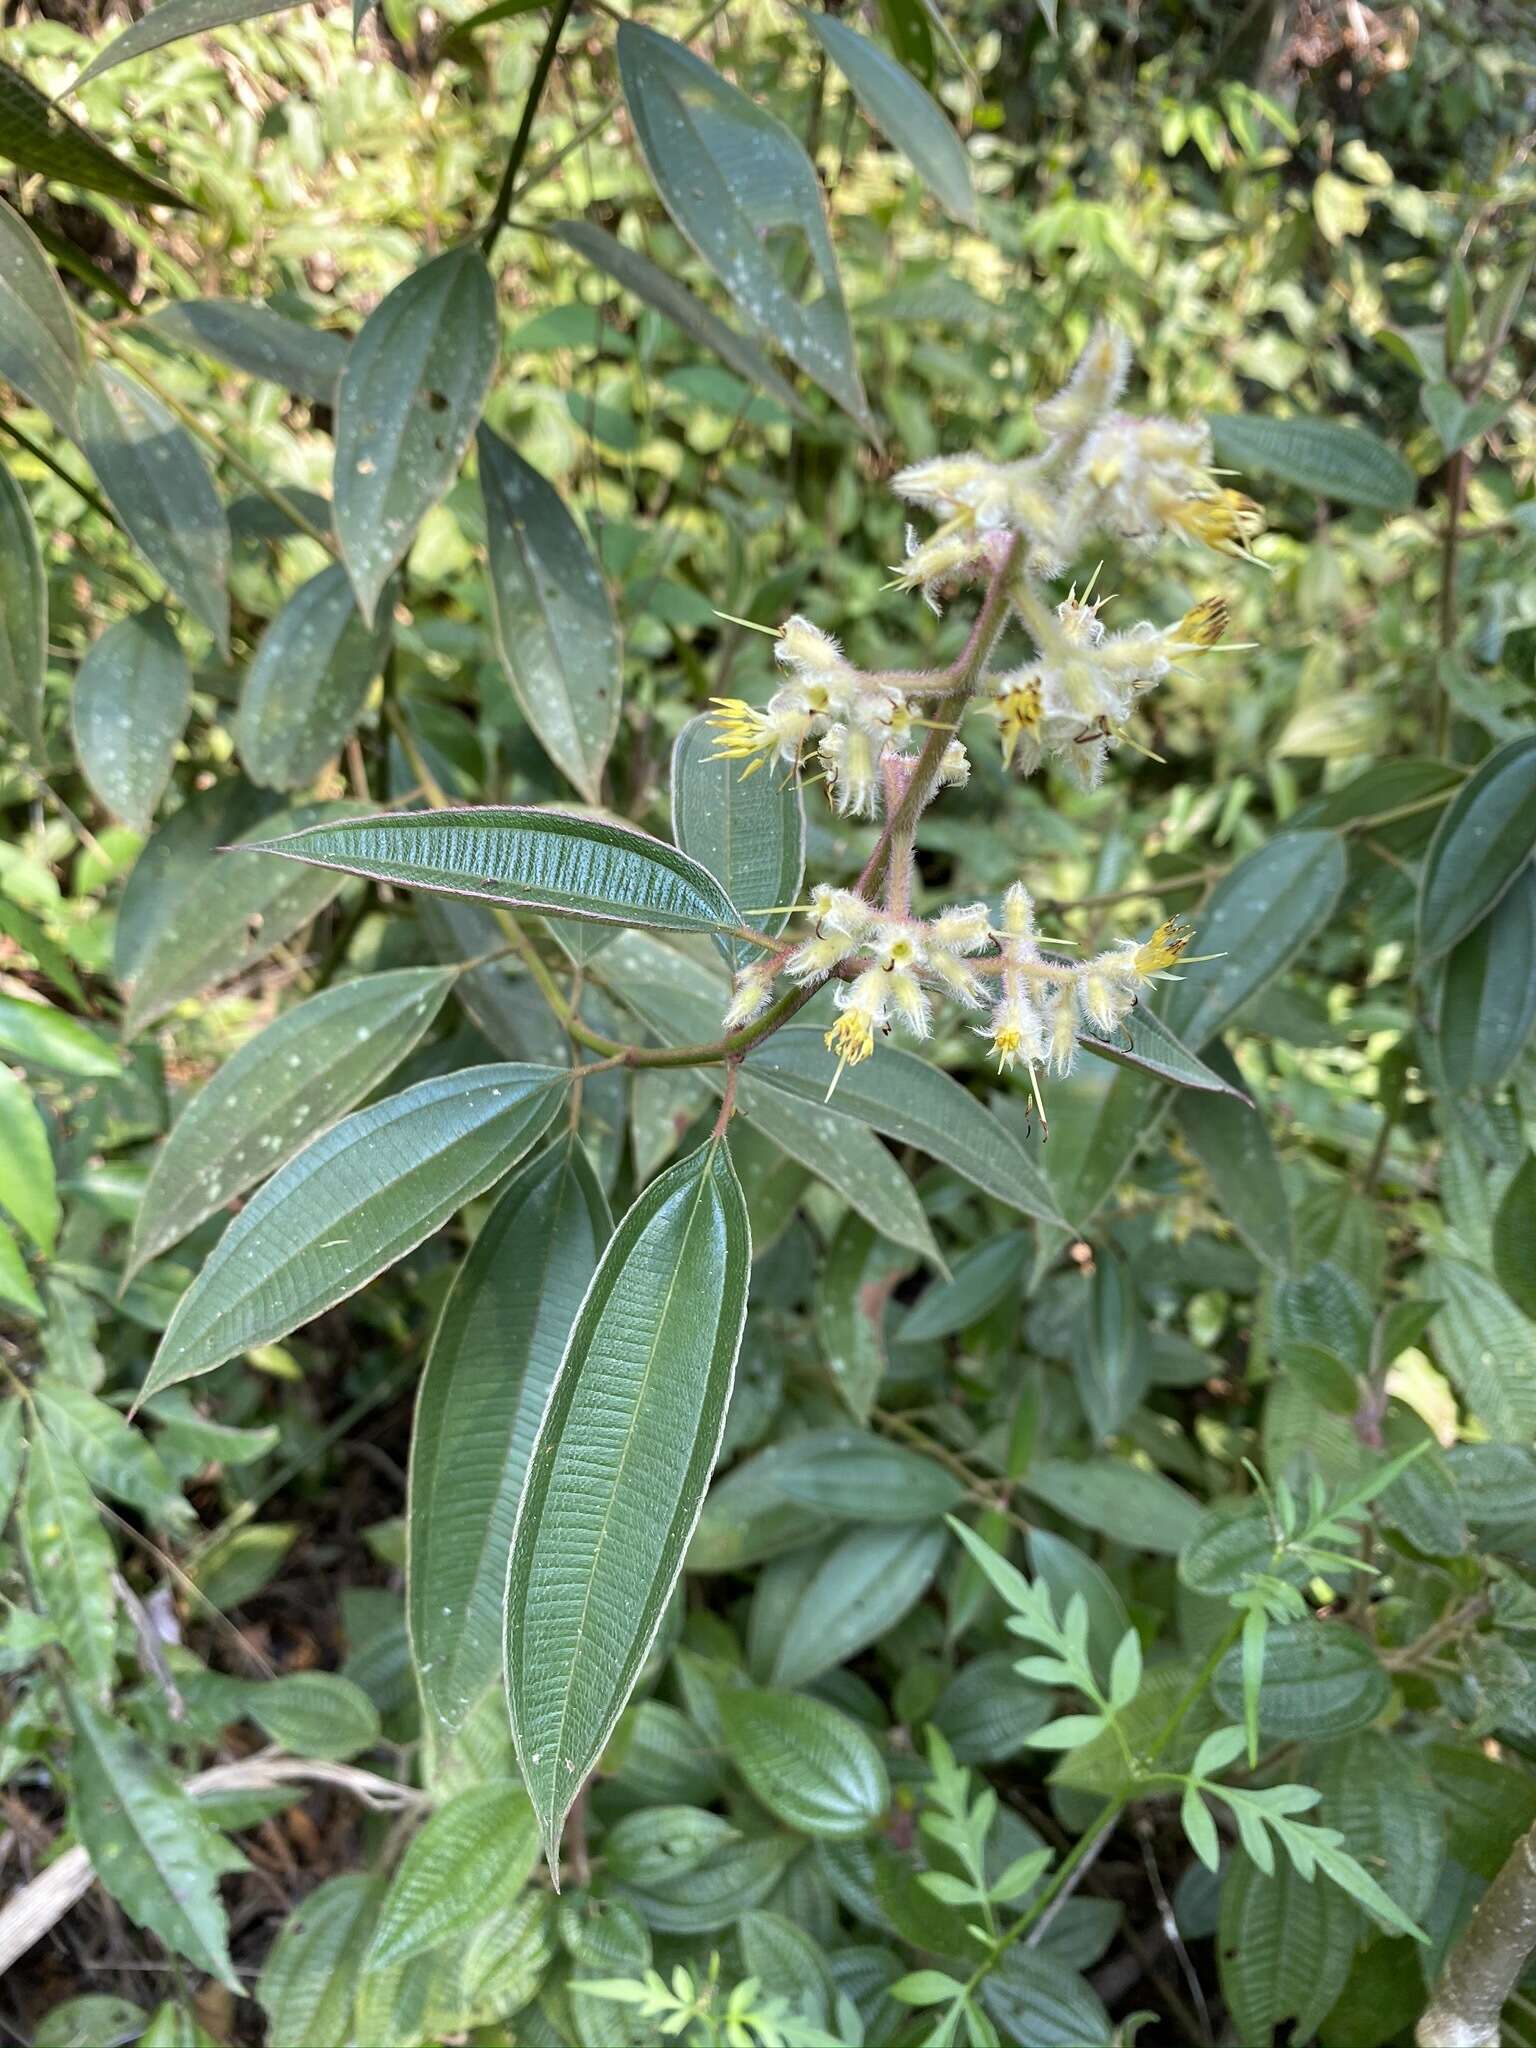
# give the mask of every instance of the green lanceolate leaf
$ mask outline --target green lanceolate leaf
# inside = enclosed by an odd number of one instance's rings
[[[965,1486],[935,1460],[871,1434],[851,1429],[812,1430],[787,1442],[775,1471],[776,1484],[787,1498],[839,1520],[879,1522],[930,1519],[953,1511],[966,1496]]]
[[[716,355],[740,376],[794,414],[804,418],[806,409],[796,392],[753,341],[730,328],[681,283],[638,251],[632,250],[597,225],[584,220],[564,220],[549,224],[548,230]]]
[[[887,1309],[892,1291],[913,1261],[882,1238],[863,1217],[852,1211],[843,1218],[830,1245],[819,1282],[816,1306],[816,1328],[825,1365],[840,1398],[857,1421],[866,1423],[888,1363],[885,1339]]]
[[[904,154],[951,218],[974,230],[980,226],[968,157],[945,112],[904,66],[834,15],[809,12],[804,19],[847,79],[866,118]]]
[[[396,286],[376,308],[349,349],[339,388],[333,494],[336,529],[364,619],[372,621],[384,586],[407,553],[423,517],[450,485],[474,430],[495,363],[497,340],[495,294],[480,250],[471,244],[438,255]]]
[[[686,47],[631,20],[623,24],[616,44],[625,97],[648,168],[669,214],[750,320],[868,431],[871,427],[819,184],[812,164],[790,131]],[[798,237],[816,283],[815,297],[795,297],[766,239],[781,243],[789,232]]]
[[[928,1522],[857,1528],[833,1539],[815,1559],[794,1612],[776,1648],[768,1677],[775,1686],[801,1687],[856,1654],[895,1625],[922,1596],[937,1569],[946,1541],[944,1527]]]
[[[253,782],[283,791],[311,784],[349,736],[388,654],[393,634],[392,606],[381,602],[371,627],[358,616],[346,570],[334,563],[306,583],[267,626],[245,678],[233,733],[242,764]]]
[[[1385,1708],[1390,1698],[1390,1682],[1369,1643],[1352,1629],[1310,1619],[1271,1627],[1265,1639],[1259,1711],[1260,1726],[1265,1743],[1342,1734],[1368,1726]],[[1222,1661],[1214,1681],[1214,1695],[1222,1710],[1237,1722],[1243,1713],[1242,1647],[1238,1645]]]
[[[773,937],[782,931],[803,883],[805,856],[805,814],[799,782],[772,769],[744,778],[740,763],[716,756],[717,737],[702,714],[685,725],[673,748],[671,794],[673,836],[678,846],[714,874],[751,929]],[[737,970],[757,954],[747,942],[722,939],[716,941]]]
[[[28,1086],[6,1066],[0,1063],[0,1210],[6,1211],[40,1250],[49,1254],[55,1245],[60,1218],[54,1163],[48,1128]]]
[[[752,1250],[745,1202],[724,1144],[716,1139],[660,1176],[637,1200],[611,1238],[580,1309],[532,1451],[512,1544],[506,1603],[506,1681],[515,1747],[553,1869],[564,1819],[627,1703],[676,1583],[718,1453],[744,1320]]]
[[[572,1326],[612,1227],[606,1204],[582,1145],[569,1136],[526,1165],[508,1185],[478,1234],[444,1306],[419,1391],[411,1451],[408,1520],[407,1610],[413,1658],[424,1705],[444,1729],[456,1730],[500,1673],[507,1562],[528,1456]]]
[[[1399,455],[1367,431],[1312,417],[1282,419],[1252,415],[1213,415],[1210,419],[1217,461],[1227,466],[1269,476],[1325,498],[1387,513],[1401,511],[1411,504],[1417,483],[1413,472]]]
[[[1536,1432],[1536,1325],[1516,1307],[1508,1295],[1478,1267],[1457,1258],[1436,1259],[1425,1273],[1426,1295],[1442,1304],[1430,1331],[1436,1359],[1463,1401],[1492,1437],[1503,1443],[1528,1444]]]
[[[1528,1155],[1506,1189],[1495,1216],[1492,1237],[1493,1267],[1506,1292],[1526,1316],[1536,1321],[1536,1156]]]
[[[927,1060],[892,1046],[881,1047],[891,1057],[844,1069],[828,1106],[839,1115],[862,1122],[899,1143],[911,1144],[1012,1208],[1047,1222],[1063,1221],[1043,1175],[1008,1130],[960,1083]],[[839,1065],[815,1027],[791,1026],[779,1031],[747,1057],[746,1069],[803,1100],[822,1104]]]
[[[34,522],[28,502],[9,470],[0,464],[0,721],[11,728],[37,756],[41,752],[48,621],[47,584]],[[4,248],[0,241],[0,265],[4,264]]]
[[[341,1120],[267,1182],[230,1226],[175,1309],[139,1398],[196,1375],[255,1345],[272,1342],[344,1299],[403,1256],[508,1170],[532,1145],[556,1112],[567,1078],[556,1068],[505,1065],[473,1068],[427,1081]]]
[[[94,642],[77,672],[72,700],[72,721],[76,753],[91,788],[105,807],[139,831],[147,830],[168,781],[192,702],[192,675],[165,610],[157,605],[117,622]]]
[[[121,1066],[114,1050],[83,1022],[42,1002],[0,994],[0,1053],[20,1063],[79,1078],[116,1078]]]
[[[229,605],[227,581],[231,543],[228,522],[203,459],[187,431],[159,398],[111,364],[98,364],[87,375],[78,394],[82,448],[130,538],[174,595],[208,627],[226,658],[229,652]]]
[[[39,1385],[35,1398],[38,1412],[51,1438],[76,1462],[92,1489],[127,1502],[156,1524],[190,1523],[192,1514],[146,1435],[126,1422],[118,1410],[84,1389],[50,1374]]]
[[[71,1817],[96,1874],[131,1920],[238,1993],[242,1988],[230,1962],[226,1916],[216,1888],[219,1875],[245,1862],[208,1821],[165,1766],[135,1735],[77,1691],[70,1691],[69,1709],[75,1740],[71,1756],[74,1791]]]
[[[235,1197],[276,1170],[373,1090],[425,1035],[456,978],[452,969],[418,968],[369,975],[338,985],[294,1007],[246,1043],[190,1098],[157,1156],[134,1221],[126,1272],[131,1276]]]
[[[729,1687],[721,1689],[719,1702],[724,1748],[756,1797],[782,1822],[802,1833],[835,1839],[869,1834],[889,1803],[890,1789],[884,1762],[874,1741],[859,1725],[823,1701],[793,1693]]]
[[[378,1918],[369,1959],[371,1967],[394,1965],[470,1931],[490,1915],[510,1910],[539,1857],[539,1837],[531,1803],[520,1785],[493,1784],[475,1787],[450,1800],[427,1820],[400,1862]]]
[[[1536,733],[1515,739],[1486,759],[1457,793],[1440,820],[1423,865],[1418,912],[1418,936],[1421,959],[1430,960],[1447,951],[1497,904],[1536,848]]]
[[[1309,2038],[1326,2017],[1343,1988],[1362,1929],[1361,1913],[1336,1885],[1315,1878],[1305,1883],[1284,1859],[1271,1875],[1265,1875],[1240,1848],[1229,1858],[1222,1879],[1218,1949],[1222,1988],[1241,2039],[1257,2042],[1272,2038],[1274,2026],[1283,2018],[1296,2016],[1300,2038]]]
[[[925,1343],[949,1336],[982,1319],[1013,1288],[1017,1292],[1029,1267],[1030,1235],[1021,1229],[1006,1231],[969,1250],[956,1260],[952,1277],[934,1281],[902,1319],[898,1335],[902,1344]]]
[[[557,916],[617,925],[683,931],[739,929],[742,919],[712,874],[679,851],[634,829],[559,811],[509,807],[487,807],[352,819],[264,842],[261,850],[375,879]]]
[[[1460,1090],[1496,1088],[1517,1058],[1536,1024],[1536,866],[1528,862],[1492,909],[1454,946],[1445,962],[1438,1013],[1441,1060],[1448,1083]]]
[[[317,870],[296,871],[247,856],[257,834],[250,821],[267,807],[248,786],[236,783],[197,796],[152,837],[131,874],[119,915],[116,967],[129,989],[123,1029],[129,1038],[205,988],[242,972],[305,926],[338,893],[343,877]],[[348,811],[345,805],[323,804],[267,815],[266,829],[332,820]],[[213,859],[232,840],[226,857]]]
[[[85,190],[105,193],[134,205],[185,208],[191,203],[112,153],[11,66],[0,61],[0,154],[24,171],[40,172],[49,183],[62,182]]]
[[[304,325],[258,302],[221,299],[175,301],[150,316],[144,325],[181,348],[209,355],[254,376],[322,404],[334,406],[339,381],[351,343],[343,335]],[[164,1],[134,27],[143,30],[169,10]],[[274,11],[269,0],[264,0],[263,11]],[[136,31],[131,28],[120,42]]]
[[[379,1711],[359,1685],[338,1673],[302,1670],[252,1687],[246,1712],[280,1748],[304,1757],[335,1761],[349,1758],[377,1743],[381,1733]]]
[[[28,1270],[25,1256],[17,1239],[9,1230],[0,1224],[0,1300],[32,1320],[41,1321],[46,1317],[46,1309]]]
[[[53,1625],[76,1672],[95,1698],[105,1699],[110,1693],[114,1671],[115,1599],[112,1583],[115,1558],[88,1484],[77,1463],[40,1428],[29,1428],[29,1449],[18,1520],[30,1576],[45,1615]]]
[[[295,4],[297,0],[159,0],[152,10],[114,39],[73,82],[69,91],[76,91],[91,79],[127,61],[187,37],[277,12]]]
[[[312,2048],[317,2042],[349,2040],[356,1987],[385,1887],[384,1879],[354,1875],[331,1879],[303,1900],[301,1907],[286,1919],[263,1967],[255,1994],[266,2016],[270,2048]]]
[[[74,437],[78,431],[75,400],[83,366],[75,317],[58,279],[35,236],[17,213],[0,201],[0,375],[32,403],[40,407],[63,433]]]
[[[1346,879],[1346,858],[1342,839],[1322,829],[1284,832],[1238,864],[1217,887],[1198,918],[1196,945],[1217,957],[1188,964],[1162,1010],[1163,1019],[1184,1046],[1202,1048],[1329,921]],[[1084,1222],[1114,1188],[1131,1159],[1169,1106],[1169,1091],[1149,1073],[1121,1072],[1103,1098],[1092,1128],[1076,1162],[1068,1209]]]
[[[1109,1456],[1081,1461],[1047,1457],[1031,1463],[1019,1483],[1024,1489],[1068,1519],[1135,1548],[1177,1556],[1192,1535],[1200,1515],[1196,1500],[1161,1474]]]
[[[1106,1041],[1082,1034],[1077,1040],[1081,1048],[1102,1059],[1192,1092],[1231,1096],[1243,1103],[1249,1099],[1235,1080],[1225,1078],[1205,1062],[1195,1057],[1160,1016],[1143,1005],[1132,1011],[1120,1025],[1124,1040]]]
[[[1342,839],[1327,830],[1283,833],[1243,861],[1220,883],[1196,921],[1198,952],[1220,957],[1187,965],[1162,1011],[1164,1021],[1188,1046],[1202,1049],[1246,1001],[1282,970],[1331,916],[1345,880],[1346,860]]]
[[[1176,1100],[1175,1114],[1179,1127],[1208,1174],[1224,1212],[1259,1257],[1282,1271],[1290,1264],[1293,1254],[1291,1215],[1278,1160],[1264,1119],[1255,1109],[1231,1097],[1187,1091]],[[1241,1080],[1234,1062],[1219,1044],[1210,1051],[1237,1084]]]
[[[599,802],[603,770],[618,728],[622,682],[619,629],[600,570],[577,525],[554,487],[484,425],[476,438],[486,520],[491,608],[498,656],[519,706],[547,754],[590,804]]]

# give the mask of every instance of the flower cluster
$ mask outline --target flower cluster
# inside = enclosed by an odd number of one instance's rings
[[[1031,1069],[1043,1065],[1061,1076],[1071,1072],[1079,1035],[1107,1038],[1120,1028],[1148,985],[1168,972],[1185,951],[1193,935],[1191,928],[1173,919],[1162,924],[1144,943],[1130,939],[1084,962],[1062,962],[1042,954],[1032,899],[1023,883],[1015,883],[1004,897],[1001,923],[994,934],[998,944],[997,973],[1001,991],[985,1033],[1002,1072],[1021,1061]]]
[[[1081,786],[1095,786],[1139,699],[1180,663],[1214,647],[1228,625],[1225,600],[1210,596],[1170,627],[1143,622],[1111,634],[1100,617],[1104,603],[1072,594],[1054,607],[1040,595],[1040,579],[1057,574],[1095,534],[1137,544],[1170,533],[1244,556],[1263,519],[1253,502],[1220,484],[1211,468],[1208,429],[1157,418],[1137,418],[1113,409],[1126,375],[1126,345],[1107,329],[1095,335],[1066,388],[1036,410],[1048,442],[1038,456],[1003,464],[975,455],[935,458],[899,472],[893,485],[907,500],[940,514],[942,523],[922,544],[913,536],[895,580],[937,604],[938,594],[979,575],[1006,575],[1005,612],[1033,641],[1032,659],[978,679],[964,708],[989,711],[998,722],[1004,762],[1029,775],[1048,759]],[[881,808],[888,764],[909,763],[926,725],[924,706],[945,694],[944,673],[861,672],[831,637],[798,615],[780,629],[775,649],[786,679],[762,709],[735,698],[715,700],[720,757],[748,761],[747,774],[772,759],[794,772],[814,744],[834,807],[844,815],[875,817]],[[942,780],[962,784],[970,771],[964,745],[948,742]]]
[[[914,730],[923,727],[906,692],[889,678],[862,672],[847,661],[837,641],[797,615],[778,632],[775,652],[789,678],[762,710],[739,699],[715,699],[712,719],[718,738],[719,758],[750,760],[746,776],[772,758],[797,769],[808,743],[815,739],[834,807],[844,815],[874,816],[879,806],[884,763],[910,758]],[[946,750],[941,780],[962,786],[969,774],[969,760],[958,740]]]
[[[1038,577],[1059,575],[1090,540],[1104,535],[1134,545],[1148,545],[1169,533],[1198,540],[1221,552],[1245,557],[1264,522],[1257,504],[1220,483],[1213,469],[1209,429],[1203,424],[1133,416],[1114,409],[1127,375],[1129,356],[1123,337],[1104,327],[1095,333],[1064,390],[1035,409],[1037,422],[1049,439],[1039,454],[1017,462],[996,463],[978,455],[936,458],[899,471],[892,485],[907,501],[941,515],[943,523],[925,543],[910,537],[908,556],[898,574],[903,585],[933,594],[995,558],[998,536],[1022,535],[1025,573]]]
[[[1258,506],[1217,479],[1206,427],[1118,411],[1129,359],[1121,337],[1099,329],[1064,389],[1036,409],[1045,444],[1036,456],[1001,464],[973,454],[925,461],[897,474],[894,488],[941,519],[926,542],[910,537],[897,582],[936,603],[949,589],[984,576],[989,594],[967,650],[949,670],[863,672],[807,618],[792,617],[775,637],[783,681],[763,709],[739,699],[715,699],[716,757],[746,762],[745,776],[774,761],[796,775],[813,747],[836,810],[887,821],[865,877],[883,885],[879,902],[860,889],[815,887],[808,929],[771,946],[739,975],[725,1024],[737,1031],[763,1016],[781,976],[805,989],[831,981],[836,1015],[825,1041],[843,1068],[863,1061],[897,1022],[918,1039],[929,1035],[935,997],[991,1013],[982,1031],[1002,1072],[1023,1065],[1039,1100],[1038,1071],[1069,1072],[1080,1037],[1106,1038],[1121,1028],[1146,988],[1175,967],[1193,934],[1175,920],[1081,962],[1059,957],[1041,947],[1031,895],[1021,881],[1008,890],[996,922],[985,902],[952,906],[926,918],[912,912],[915,817],[942,785],[964,783],[971,764],[952,725],[971,711],[995,720],[1004,764],[1030,775],[1048,760],[1085,788],[1095,785],[1142,697],[1180,663],[1211,650],[1229,625],[1225,598],[1212,594],[1167,627],[1145,621],[1110,632],[1092,587],[1053,603],[1042,590],[1097,535],[1140,546],[1167,534],[1245,558],[1263,522]],[[1015,623],[1032,643],[1028,660],[989,669],[993,649]]]

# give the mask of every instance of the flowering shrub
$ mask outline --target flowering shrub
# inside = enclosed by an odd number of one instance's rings
[[[0,372],[11,394],[0,483],[0,1866],[5,2023],[27,2040],[639,2048],[659,2033],[705,2048],[1083,2048],[1317,2038],[1328,2048],[1482,2047],[1526,2023],[1536,1900],[1535,776],[1529,149],[1506,82],[1536,58],[1524,30],[1422,10],[1315,9],[1269,46],[1185,0],[1058,11],[672,9],[307,10],[165,0],[114,35],[21,5],[0,73]]]

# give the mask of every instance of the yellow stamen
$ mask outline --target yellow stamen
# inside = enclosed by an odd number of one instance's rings
[[[1224,635],[1230,623],[1230,612],[1225,598],[1218,594],[1207,597],[1188,611],[1179,622],[1175,630],[1177,637],[1183,642],[1203,648],[1214,646]]]
[[[1176,918],[1170,918],[1159,926],[1147,941],[1139,946],[1134,957],[1137,973],[1147,976],[1163,972],[1174,964],[1183,954],[1194,936],[1193,927]]]
[[[1186,499],[1175,504],[1167,515],[1173,524],[1217,551],[1240,557],[1251,557],[1251,540],[1264,529],[1264,512],[1257,503],[1240,492],[1225,488],[1210,496]]]

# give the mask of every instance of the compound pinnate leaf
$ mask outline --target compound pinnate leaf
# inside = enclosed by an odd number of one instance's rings
[[[847,79],[865,116],[905,155],[951,218],[974,230],[979,224],[969,159],[944,110],[905,67],[833,14],[807,13],[805,21]]]
[[[175,301],[151,315],[145,324],[178,346],[212,356],[243,371],[322,404],[334,405],[337,387],[351,345],[344,335],[304,325],[259,302],[219,299]],[[165,0],[153,13],[155,21],[168,10]],[[145,17],[135,27],[148,28],[151,17]],[[272,11],[269,0],[264,0],[265,11]],[[298,494],[285,492],[290,501]]]
[[[1525,734],[1488,757],[1461,788],[1443,814],[1424,860],[1418,910],[1418,939],[1422,959],[1437,958],[1464,936],[1503,896],[1536,848],[1536,734]]]
[[[1401,511],[1413,502],[1416,476],[1399,455],[1366,430],[1310,417],[1281,419],[1254,415],[1211,415],[1210,420],[1217,461],[1238,469],[1258,472],[1335,501],[1385,512]]]
[[[484,425],[477,436],[480,481],[486,517],[491,607],[497,652],[519,707],[548,755],[589,803],[599,802],[602,772],[618,728],[622,684],[619,630],[601,573],[579,528],[552,485]]]
[[[259,849],[291,859],[439,893],[472,897],[518,909],[609,924],[684,931],[739,929],[741,918],[713,875],[679,851],[632,828],[559,811],[512,807],[486,807],[349,819],[262,842]]]
[[[128,535],[175,596],[206,625],[226,657],[229,651],[229,603],[227,583],[231,544],[228,521],[202,457],[186,429],[157,396],[109,363],[91,369],[79,390],[79,412],[83,450]]]
[[[139,831],[147,830],[167,785],[192,702],[192,674],[164,608],[155,606],[115,623],[93,643],[77,671],[71,704],[75,749],[86,780],[105,807]]]
[[[126,1269],[130,1276],[245,1190],[272,1173],[372,1091],[418,1042],[431,1025],[456,977],[452,969],[417,968],[367,975],[329,989],[288,1011],[241,1047],[187,1102],[154,1162],[135,1220]]]
[[[411,1451],[408,1518],[407,1610],[413,1658],[424,1705],[445,1729],[456,1730],[500,1673],[507,1560],[528,1456],[576,1314],[612,1229],[605,1199],[580,1142],[572,1136],[553,1145],[514,1176],[481,1228],[444,1305],[419,1391]]]
[[[680,848],[715,874],[751,929],[773,937],[783,930],[791,907],[798,899],[804,875],[806,823],[799,781],[772,770],[743,778],[740,763],[717,755],[717,736],[702,714],[684,726],[673,748],[671,791],[673,837]],[[744,941],[716,940],[736,969],[746,965],[758,950]]]
[[[111,152],[10,65],[0,61],[0,134],[4,155],[21,170],[41,173],[48,182],[61,182],[116,197],[131,204],[187,208],[191,203]]]
[[[0,719],[19,735],[36,756],[40,751],[46,664],[48,612],[47,585],[36,530],[28,502],[9,470],[0,464]]]
[[[867,430],[872,430],[817,174],[800,144],[786,127],[684,46],[650,28],[626,20],[616,41],[624,94],[646,162],[667,211],[749,319]],[[817,293],[808,300],[793,295],[767,243],[797,234],[810,261]]]
[[[0,374],[31,402],[39,406],[64,433],[74,436],[78,430],[75,403],[82,367],[78,333],[73,312],[56,275],[34,235],[17,213],[0,201]]]
[[[381,602],[371,627],[359,617],[345,568],[333,563],[298,590],[266,628],[244,680],[234,734],[241,763],[254,783],[288,791],[311,784],[349,736],[388,654],[393,634],[392,606]]]
[[[494,289],[482,255],[472,244],[437,255],[392,290],[372,313],[349,350],[339,387],[333,493],[336,529],[363,616],[372,621],[384,586],[407,554],[422,518],[448,488],[470,441],[495,363],[497,330]]]
[[[836,1839],[862,1835],[870,1831],[889,1803],[890,1789],[884,1762],[874,1741],[860,1726],[828,1704],[800,1694],[731,1687],[722,1689],[719,1702],[725,1749],[757,1798],[779,1819],[799,1832]]]
[[[471,1930],[492,1914],[510,1909],[538,1859],[539,1837],[531,1803],[521,1787],[509,1783],[477,1786],[454,1797],[432,1815],[411,1842],[393,1878],[378,1919],[369,1958],[371,1968],[396,1964]]]
[[[478,1067],[425,1081],[335,1124],[263,1186],[222,1237],[171,1317],[139,1398],[196,1375],[253,1346],[274,1341],[352,1294],[422,1241],[517,1162],[552,1119],[567,1080],[558,1069],[513,1064]]]
[[[71,1688],[68,1705],[76,1743],[70,1756],[75,1791],[70,1808],[76,1829],[98,1877],[130,1918],[238,1994],[242,1988],[229,1958],[227,1922],[216,1884],[221,1873],[245,1867],[244,1858],[218,1833],[166,1767],[130,1730]]]
[[[745,1201],[724,1143],[712,1141],[653,1181],[626,1215],[610,1240],[579,1311],[533,1448],[512,1544],[506,1603],[506,1681],[515,1747],[553,1869],[564,1819],[628,1701],[676,1584],[719,1449],[745,1315],[752,1249]]]
[[[89,1486],[78,1464],[41,1429],[32,1429],[18,1521],[31,1580],[75,1670],[97,1698],[107,1697],[113,1678],[116,1598],[111,1584],[115,1558]]]

